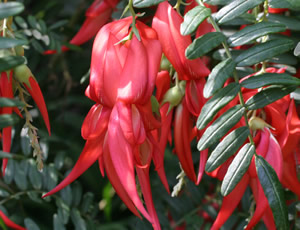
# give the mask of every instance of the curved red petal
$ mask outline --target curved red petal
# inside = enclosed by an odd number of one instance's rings
[[[100,136],[105,130],[107,130],[109,118],[111,110],[109,108],[105,107],[100,104],[96,104],[94,105],[93,105],[86,117],[82,125],[81,132],[82,137],[86,140]]]
[[[245,174],[242,178],[241,180],[230,194],[224,197],[221,208],[215,221],[212,227],[211,226],[211,230],[216,230],[220,228],[226,221],[231,215],[234,210],[237,206],[241,199],[248,185],[249,179],[249,175]]]
[[[123,187],[132,201],[139,211],[143,214],[145,218],[152,222],[152,218],[150,217],[148,213],[145,209],[140,199],[137,191],[135,178],[134,167],[134,158],[132,146],[126,141],[119,123],[120,121],[119,115],[116,107],[114,107],[111,115],[108,127],[108,134],[107,138],[109,151],[111,158],[113,164],[120,181]]]
[[[142,169],[140,168],[136,168],[137,173],[141,187],[141,188],[143,195],[149,214],[151,217],[153,221],[152,225],[154,230],[159,230],[161,229],[157,214],[154,206],[152,196],[150,184],[149,172],[149,168]]]
[[[51,135],[49,118],[48,113],[44,99],[43,95],[39,86],[36,80],[32,77],[30,77],[28,81],[29,81],[30,86],[28,86],[25,82],[24,85],[28,92],[29,92],[33,99],[40,111],[46,126],[48,131],[49,135]]]
[[[108,148],[107,142],[107,138],[104,142],[105,143],[104,146],[103,161],[107,175],[108,178],[114,188],[116,192],[131,212],[135,214],[137,217],[142,218],[137,210],[134,205],[132,201],[127,192],[123,186],[119,178],[112,161],[110,155]]]
[[[185,105],[183,104],[179,104],[176,109],[174,122],[175,122],[174,130],[174,134],[175,150],[180,162],[182,167],[186,174],[193,182],[197,181],[194,169],[191,151],[190,146],[190,142],[189,138],[191,129],[190,119],[189,114]]]
[[[72,170],[68,175],[62,182],[49,192],[43,196],[43,198],[47,196],[51,195],[57,192],[65,187],[71,183],[75,180],[89,168],[99,157],[102,153],[103,137],[102,135],[100,138],[93,139],[87,141],[83,150],[80,156]]]
[[[27,229],[23,227],[19,225],[18,225],[12,221],[0,210],[0,216],[3,221],[4,221],[5,225],[6,225],[11,228],[17,230],[25,230]]]

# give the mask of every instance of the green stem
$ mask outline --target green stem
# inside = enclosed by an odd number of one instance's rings
[[[245,122],[247,127],[250,129],[249,122],[248,124],[247,110],[244,99],[242,93],[241,88],[238,93],[240,104],[246,109],[243,116],[244,116]],[[221,30],[212,16],[209,16],[209,20],[216,31],[217,32],[222,32]],[[231,51],[230,53],[229,47],[226,41],[222,43],[222,44],[228,57],[228,58],[232,58]],[[233,77],[235,82],[238,83],[239,83],[239,79],[238,78],[236,68],[234,71]],[[252,135],[250,134],[248,137],[250,143],[254,145],[254,143]],[[203,0],[198,0],[196,1],[200,4],[199,5],[206,7],[202,1]]]
[[[133,32],[136,36],[139,41],[141,41],[141,38],[139,33],[136,27],[136,14],[133,7],[133,0],[129,0],[128,6],[131,14],[132,16],[132,23],[131,25],[132,29],[131,33]]]

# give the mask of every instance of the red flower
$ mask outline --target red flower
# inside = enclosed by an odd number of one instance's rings
[[[8,77],[7,72],[3,72],[1,73],[0,82],[0,96],[3,97],[9,98],[13,98],[12,79],[12,70],[9,75]],[[4,152],[10,152],[11,146],[11,137],[12,127],[4,127],[2,131],[2,147]],[[10,107],[2,108],[1,107],[0,114],[11,114],[14,108]],[[3,175],[5,174],[6,164],[7,166],[8,159],[4,158],[2,162],[2,169]]]
[[[55,188],[45,195],[50,195],[65,187],[77,178],[98,159],[102,175],[105,170],[108,177],[117,193],[130,210],[136,215],[140,217],[137,209],[150,221],[155,229],[161,229],[153,203],[150,186],[149,169],[152,158],[163,183],[166,187],[166,180],[161,160],[161,150],[158,143],[152,134],[153,130],[159,128],[160,124],[153,115],[150,99],[153,91],[162,53],[160,45],[154,30],[138,21],[136,25],[141,36],[140,42],[134,34],[131,40],[119,42],[130,33],[129,28],[132,22],[132,18],[126,18],[105,25],[98,34],[95,40],[92,53],[90,83],[85,95],[96,102],[88,114],[82,126],[82,135],[87,141],[83,150],[77,162],[69,175]],[[146,205],[146,210],[138,194],[136,184],[135,172],[136,171]]]
[[[76,45],[80,45],[88,41],[94,37],[101,28],[101,27],[107,23],[110,18],[113,11],[117,4],[118,4],[119,0],[95,0],[91,6],[87,9],[86,14],[86,18],[83,24],[80,29],[75,36],[71,39],[70,44]],[[56,53],[56,50],[48,50],[43,54],[51,54]],[[63,46],[62,47],[62,51],[67,51],[69,47]]]
[[[198,79],[202,77],[206,77],[210,72],[200,58],[193,60],[188,60],[185,56],[185,49],[190,45],[192,41],[190,36],[182,36],[180,33],[180,26],[183,21],[183,19],[172,7],[167,1],[163,1],[165,2],[160,3],[158,7],[155,15],[153,19],[152,27],[157,31],[158,37],[161,43],[163,51],[165,55],[171,63],[175,69],[178,74],[180,80],[185,80]]]
[[[14,75],[19,82],[24,85],[27,90],[32,97],[33,99],[40,111],[48,131],[49,135],[51,135],[49,118],[48,113],[44,99],[43,95],[37,81],[36,80],[33,75],[29,68],[25,65],[19,65],[21,66],[17,66],[14,70]]]
[[[7,227],[17,230],[27,230],[23,227],[18,225],[12,221],[0,210],[0,216],[1,218],[4,222]]]

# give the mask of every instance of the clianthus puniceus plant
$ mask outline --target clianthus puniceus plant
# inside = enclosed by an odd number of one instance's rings
[[[71,45],[80,45],[95,37],[91,54],[90,76],[85,95],[94,103],[84,120],[81,129],[81,136],[85,141],[85,145],[75,165],[60,183],[43,195],[44,199],[54,195],[68,186],[97,162],[102,176],[106,175],[115,191],[130,211],[139,218],[145,218],[155,230],[162,229],[151,186],[151,162],[169,196],[180,196],[189,180],[200,188],[206,178],[217,178],[220,182],[220,187],[214,185],[208,196],[214,198],[218,188],[223,197],[222,202],[216,205],[217,214],[214,219],[205,218],[210,222],[210,229],[220,229],[240,205],[245,193],[252,194],[252,206],[242,227],[252,229],[262,220],[267,229],[291,229],[287,205],[285,196],[286,190],[293,194],[293,201],[298,202],[300,195],[299,162],[300,152],[299,88],[300,83],[298,60],[299,50],[297,34],[298,26],[293,24],[290,15],[300,10],[300,2],[293,0],[276,1],[266,0],[189,0],[185,1],[143,0],[116,1],[104,0],[95,0],[86,12],[86,18],[81,28],[71,41]],[[2,72],[0,82],[1,96],[12,99],[16,94],[23,103],[27,128],[33,147],[38,148],[36,129],[30,124],[31,118],[23,95],[25,88],[37,104],[50,135],[49,118],[40,88],[28,67],[23,64]],[[170,189],[164,156],[169,143],[180,164],[178,182],[174,188]],[[3,151],[10,152],[11,130],[10,125],[2,130]],[[4,19],[2,37],[13,36],[8,20]],[[11,114],[15,112],[22,117],[21,113],[16,106],[1,108],[1,114]],[[117,6],[124,6],[123,13],[120,19],[110,19]],[[18,56],[17,48],[7,47],[2,56]],[[0,216],[6,225],[16,229],[24,229],[15,225],[1,212]],[[197,162],[191,145],[197,141]],[[181,225],[178,229],[190,229],[183,221]],[[59,51],[73,52],[63,45]],[[44,54],[55,54],[57,50],[46,50]],[[7,159],[4,159],[2,165],[4,175]],[[168,217],[171,223],[173,218],[169,212]],[[204,218],[206,212],[198,212]],[[229,30],[238,26],[238,31]],[[41,165],[40,154],[36,154]],[[297,220],[299,209],[295,214]]]

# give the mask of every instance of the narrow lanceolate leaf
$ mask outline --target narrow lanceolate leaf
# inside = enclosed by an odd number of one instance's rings
[[[283,191],[281,184],[274,170],[264,158],[260,156],[256,156],[255,159],[256,170],[258,175],[259,180],[263,188],[265,196],[267,197],[270,207],[271,207],[276,226],[276,229],[280,229],[285,230],[289,229],[288,216],[287,208],[285,202]]]
[[[267,17],[268,20],[272,22],[276,22],[282,24],[284,24],[287,28],[288,29],[298,31],[300,31],[300,20],[294,17],[287,16],[283,15],[275,14],[268,14]]]
[[[286,30],[286,26],[282,24],[271,22],[263,22],[248,26],[234,34],[230,36],[228,40],[228,44],[233,47],[243,45],[258,38],[266,35],[272,33],[282,32]]]
[[[25,59],[23,57],[17,56],[5,56],[7,57],[0,58],[0,72],[1,72],[12,69],[13,68],[17,66],[25,63]]]
[[[209,147],[215,143],[227,133],[242,117],[245,109],[240,105],[236,105],[227,111],[215,121],[212,125],[207,128],[198,143],[197,147],[199,151],[201,151]]]
[[[224,60],[214,67],[212,71],[209,75],[206,83],[204,89],[203,94],[205,98],[208,98],[213,95],[216,91],[223,87],[223,86],[225,82],[232,74],[235,68],[235,63],[231,58],[227,58],[229,59]]]
[[[1,151],[0,152],[0,159],[7,158],[13,158],[13,155],[9,153]]]
[[[277,40],[273,40],[254,46],[240,54],[235,60],[237,64],[238,67],[247,66],[251,66],[258,63],[266,60],[271,58],[275,56],[286,52],[292,49],[294,45],[293,41],[289,39],[275,39]]]
[[[22,102],[15,99],[8,98],[2,97],[0,99],[0,108],[3,107],[22,107],[26,105]]]
[[[226,136],[217,146],[213,151],[207,161],[205,169],[207,172],[211,172],[217,168],[222,164],[239,149],[239,147],[243,144],[250,132],[248,127],[244,126],[237,129],[236,129]]]
[[[19,14],[20,13],[24,10],[24,5],[22,3],[18,2],[9,2],[5,3],[0,3],[0,19],[2,19]]]
[[[1,115],[0,116],[0,128],[9,127],[7,126],[12,126],[18,122],[19,121],[19,117],[17,115],[13,114],[3,114]]]
[[[300,54],[300,43],[299,41],[295,49],[294,50],[294,54],[295,56],[299,56]]]
[[[202,22],[209,16],[211,15],[211,11],[210,9],[203,6],[196,6],[185,14],[183,23],[181,24],[180,31],[182,35],[187,35],[192,33],[196,31],[196,30],[200,24]]]
[[[246,106],[248,110],[254,110],[265,107],[265,106],[274,102],[282,98],[292,92],[297,88],[293,86],[284,87],[280,86],[271,86],[269,87],[264,89],[255,95],[250,98],[246,103]]]
[[[218,12],[215,17],[217,22],[220,24],[224,23],[233,19],[241,15],[251,9],[264,2],[264,0],[237,0],[233,1],[224,7],[220,10]]]
[[[223,196],[227,196],[235,187],[239,182],[247,170],[251,162],[253,156],[255,152],[255,146],[249,143],[248,143],[243,146],[243,147],[238,153],[230,165],[226,173],[221,186],[221,193]]]
[[[290,85],[299,86],[300,84],[300,79],[297,78],[285,73],[280,74],[276,73],[266,73],[264,74],[253,76],[245,80],[241,83],[241,86],[246,88],[253,89],[258,88],[269,85]]]
[[[27,41],[18,39],[4,37],[0,37],[0,49],[4,49],[11,48],[17,46],[19,46],[27,44]]]
[[[217,113],[220,110],[225,106],[232,100],[233,100],[238,93],[240,89],[240,87],[238,83],[232,83],[220,90],[209,100],[206,103],[203,107],[197,121],[197,128],[200,130],[204,128],[209,122],[213,120],[214,117]]]
[[[166,0],[133,0],[133,6],[137,8],[144,8],[159,4],[160,3]]]
[[[194,59],[198,58],[202,56],[221,44],[223,42],[226,40],[226,36],[222,34],[224,33],[218,32],[210,32],[194,40],[191,45],[188,46],[185,52],[186,57],[189,59]]]

